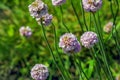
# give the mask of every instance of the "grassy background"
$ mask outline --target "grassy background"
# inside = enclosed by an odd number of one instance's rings
[[[28,5],[32,3],[35,0],[1,0],[0,3],[0,80],[32,80],[32,79],[30,75],[30,69],[37,63],[41,63],[46,65],[49,69],[50,73],[49,80],[62,80],[61,75],[61,74],[54,64],[53,65],[53,60],[48,49],[44,39],[43,36],[41,27],[37,23],[30,15],[28,9]],[[111,36],[111,34],[107,34],[101,31],[104,39],[105,40],[109,38],[110,39],[105,42],[105,46],[107,59],[109,62],[110,67],[113,74],[114,78],[118,75],[120,75],[120,70],[119,72],[120,64],[120,56],[117,51],[115,42],[113,38],[109,36]],[[67,26],[71,32],[75,34],[78,38],[78,40],[79,40],[82,33],[80,26],[74,12],[70,2],[69,0],[66,1],[68,2],[63,5],[62,4],[63,12],[63,21]],[[91,56],[88,49],[83,48],[81,52],[80,52],[78,56],[82,62],[82,66],[85,72],[90,78],[90,79],[95,80],[96,78],[95,72],[94,69],[94,61]],[[59,40],[59,37],[63,34],[67,32],[61,20],[61,14],[60,7],[56,7],[52,6],[52,4],[50,0],[44,0],[44,1],[48,6],[49,11],[53,16],[53,22],[55,25],[57,32],[57,40]],[[111,14],[110,5],[110,1],[106,0],[103,0],[103,5],[99,12],[102,29],[104,25],[110,21],[113,21],[112,12]],[[66,69],[68,69],[71,74],[71,76],[73,79],[78,79],[78,72],[73,64],[73,59],[69,56],[63,53],[61,49],[59,49],[61,56],[64,61],[64,65]],[[50,26],[45,28],[47,33],[46,34],[50,44],[53,50],[55,55],[57,54],[55,50],[54,43],[54,38],[53,27],[52,25]],[[22,26],[30,26],[32,29],[33,33],[32,37],[28,38],[29,39],[20,36],[19,33],[19,28]],[[80,4],[80,0],[73,0],[74,6],[79,16],[79,18],[85,31],[86,31],[85,26],[82,15]],[[88,27],[89,25],[89,30],[95,31],[94,30],[94,21],[91,16],[92,21],[90,22],[90,13],[86,11],[85,16]],[[120,32],[120,10],[119,12],[116,21],[116,25],[118,33]],[[114,2],[113,1],[113,7],[115,13],[116,11],[116,6]],[[117,38],[120,43],[120,34],[118,34]],[[96,53],[100,58],[99,52],[97,53]],[[97,48],[95,47],[96,51],[97,52]],[[91,27],[90,28],[90,23],[91,23]]]

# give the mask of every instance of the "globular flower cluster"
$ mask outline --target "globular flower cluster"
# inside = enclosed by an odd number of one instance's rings
[[[83,46],[87,48],[91,48],[92,46],[98,42],[97,34],[93,32],[89,31],[87,32],[86,32],[82,35],[80,40]]]
[[[49,75],[49,73],[48,69],[45,65],[41,64],[36,64],[31,70],[31,77],[36,80],[46,80]]]
[[[52,4],[55,6],[57,6],[61,5],[67,1],[65,0],[52,0]]]
[[[41,22],[45,24],[43,25],[48,25],[51,23],[52,19],[52,17],[50,16],[53,16],[48,14],[48,9],[46,4],[43,4],[45,3],[40,0],[35,0],[33,3],[28,6],[29,7],[29,11],[32,17],[35,18],[38,23],[42,23]],[[47,16],[47,17],[44,16],[48,15]],[[43,20],[43,21],[42,22],[42,20]],[[44,22],[44,20],[45,20],[45,21]],[[48,23],[49,21],[49,24]]]
[[[28,26],[26,27],[22,26],[19,30],[21,36],[30,37],[32,34],[31,28]]]
[[[60,37],[59,47],[61,47],[65,53],[75,53],[79,52],[81,48],[80,45],[80,44],[75,36],[76,35],[74,35],[71,33],[66,33]]]
[[[49,14],[46,14],[42,16],[41,21],[42,19],[42,24],[46,26],[47,26],[51,23],[53,16]],[[40,20],[39,22],[40,19],[37,20],[40,25]]]
[[[113,22],[108,22],[104,27],[104,29],[103,27],[104,32],[108,33],[112,30],[113,26]]]
[[[84,9],[89,12],[95,12],[99,9],[101,8],[102,4],[102,0],[82,0],[83,6]]]

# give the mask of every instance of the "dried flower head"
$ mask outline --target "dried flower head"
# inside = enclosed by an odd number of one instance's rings
[[[31,28],[28,26],[26,27],[22,26],[19,30],[21,36],[30,37],[32,34]]]
[[[45,65],[41,64],[36,64],[31,70],[31,77],[36,80],[46,80],[49,74],[48,69]]]
[[[61,5],[67,1],[65,0],[52,0],[52,4],[55,6]]]
[[[97,34],[93,32],[89,31],[87,32],[86,32],[82,35],[80,40],[83,46],[87,48],[89,48],[93,46],[94,44],[98,42]]]
[[[74,35],[71,33],[67,33],[63,35],[60,37],[59,47],[61,47],[65,53],[75,53],[79,52],[81,48],[80,45],[80,44],[75,36],[76,35]]]
[[[102,4],[102,0],[82,0],[83,6],[83,8],[87,11],[91,12],[95,12],[99,9],[101,8]]]
[[[108,33],[112,30],[113,26],[113,22],[108,22],[104,27],[104,29],[103,27],[104,32]]]
[[[40,0],[35,0],[33,3],[28,6],[29,7],[29,11],[32,17],[35,18],[40,18],[47,13],[48,13],[47,5],[45,4]]]
[[[42,19],[42,24],[46,26],[50,25],[52,20],[53,16],[47,13],[48,14],[43,15],[41,19],[39,18],[36,19],[40,25],[41,21]]]

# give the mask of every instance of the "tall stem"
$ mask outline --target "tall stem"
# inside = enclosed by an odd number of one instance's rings
[[[56,60],[52,50],[50,45],[47,39],[44,27],[42,24],[42,23],[41,21],[42,32],[43,30],[43,35],[48,47],[53,59],[53,61],[56,66],[61,72],[63,79],[66,80],[67,79],[65,75],[63,75],[64,73],[62,69],[60,68],[59,67],[56,62]]]
[[[107,69],[110,76],[110,80],[114,80],[111,72],[107,61],[104,49],[104,45],[103,44],[102,39],[99,28],[98,27],[96,18],[94,12],[93,15],[95,23],[95,28],[98,35],[99,41],[99,45],[102,52],[104,61],[105,63],[106,69]]]
[[[63,61],[60,54],[58,50],[57,44],[58,44],[57,40],[56,29],[54,24],[52,22],[52,24],[54,28],[54,32],[55,42],[55,46],[59,60],[59,61],[61,64],[62,69],[65,70],[65,71],[67,75],[65,76],[70,77],[67,79],[71,80],[69,73],[65,68],[63,62]]]

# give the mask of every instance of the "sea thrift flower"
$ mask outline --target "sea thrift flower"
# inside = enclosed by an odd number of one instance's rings
[[[40,0],[35,0],[33,3],[28,6],[29,7],[29,11],[32,17],[35,18],[40,18],[47,13],[48,13],[47,5],[45,4]]]
[[[32,34],[31,28],[28,26],[26,27],[22,26],[19,30],[21,36],[30,37]]]
[[[91,12],[95,12],[99,9],[101,8],[102,4],[102,0],[82,0],[83,6],[83,8],[87,11]]]
[[[41,64],[36,64],[31,70],[31,77],[36,80],[46,80],[49,74],[48,69],[45,65]]]
[[[108,33],[112,30],[113,26],[113,22],[110,22],[106,24],[103,29],[104,31],[104,32]]]
[[[47,13],[48,14],[43,15],[41,19],[36,19],[40,25],[41,21],[42,19],[42,24],[46,26],[47,26],[51,23],[53,16]]]
[[[59,47],[61,47],[65,53],[75,53],[79,52],[81,47],[80,48],[80,44],[75,36],[76,35],[74,35],[71,33],[67,33],[63,35],[60,37]]]
[[[67,1],[65,0],[52,0],[52,4],[55,6],[61,5]]]
[[[86,32],[82,35],[80,40],[83,46],[87,48],[89,48],[93,46],[94,44],[98,42],[97,34],[93,32],[89,31],[87,32]]]

